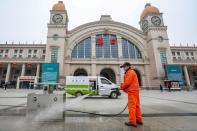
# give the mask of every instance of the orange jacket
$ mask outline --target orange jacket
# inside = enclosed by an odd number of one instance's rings
[[[125,72],[124,79],[124,83],[121,84],[120,89],[124,90],[126,93],[133,91],[138,91],[139,89],[139,84],[137,76],[134,70],[130,68]]]

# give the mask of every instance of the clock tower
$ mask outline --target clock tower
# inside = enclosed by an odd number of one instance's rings
[[[154,83],[156,84],[151,86],[159,86],[160,83],[161,85],[164,79],[165,75],[165,73],[164,66],[167,64],[171,64],[172,62],[172,58],[171,53],[168,36],[167,31],[167,26],[165,26],[163,19],[163,14],[161,13],[160,12],[158,8],[153,6],[149,3],[145,5],[145,8],[142,13],[140,18],[140,22],[139,23],[142,30],[146,36],[146,41],[148,49],[149,59],[151,64],[150,67],[151,73],[152,71],[151,78],[152,82],[150,83]]]
[[[64,78],[61,76],[64,76],[64,57],[66,45],[67,43],[66,38],[68,27],[68,19],[67,12],[64,5],[63,1],[59,1],[56,5],[55,3],[50,13],[50,20],[48,26],[48,33],[47,38],[46,53],[45,62],[48,63],[58,63],[59,65],[59,75],[60,81],[58,82],[61,82],[61,78]]]

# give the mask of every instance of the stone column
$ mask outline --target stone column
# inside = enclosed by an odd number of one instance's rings
[[[92,64],[91,67],[91,74],[92,76],[96,76],[96,64]]]
[[[144,77],[146,78],[145,82],[146,80],[146,84],[144,84],[146,89],[149,88],[150,88],[150,76],[151,72],[148,70],[150,70],[149,65],[144,65],[144,69],[145,73],[144,75],[146,75]]]
[[[40,64],[38,62],[37,66],[36,75],[35,79],[34,84],[36,84],[40,81],[38,81],[40,77],[39,75],[40,73]]]
[[[189,91],[191,85],[190,82],[189,74],[188,73],[187,66],[185,64],[184,69],[184,74],[186,82],[186,87]]]
[[[17,84],[16,89],[19,89],[20,84],[19,80],[19,76],[17,79]]]
[[[25,76],[25,62],[22,66],[21,76]]]
[[[67,76],[70,76],[71,75],[70,72],[71,74],[70,65],[71,64],[67,63],[64,65],[66,66],[65,69],[65,73],[63,73]]]
[[[21,76],[26,76],[25,75],[25,64],[26,63],[22,64],[22,67]],[[17,84],[16,88],[19,89],[20,83],[19,77],[21,77],[19,76],[17,79]]]
[[[9,82],[10,78],[11,67],[11,63],[8,63],[6,75],[5,83]]]
[[[38,62],[37,66],[36,75],[36,77],[39,77],[40,71],[40,64]]]
[[[122,58],[123,57],[122,52],[122,46],[121,37],[119,36],[117,36],[117,40],[118,48],[118,58]]]
[[[96,58],[96,39],[95,41],[96,37],[97,36],[91,36],[91,49],[92,47],[91,51],[92,49],[92,55],[91,53],[92,58]]]

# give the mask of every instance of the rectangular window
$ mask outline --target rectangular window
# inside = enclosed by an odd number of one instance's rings
[[[105,35],[103,36],[104,42],[104,46],[103,44],[104,50],[104,58],[110,58],[110,48],[109,39],[109,35]]]
[[[10,50],[6,49],[5,53],[9,53],[7,52]]]
[[[58,48],[51,48],[51,63],[57,63],[58,55]]]
[[[135,49],[134,45],[129,44],[129,51],[130,57],[131,59],[135,59],[136,58],[135,53]]]
[[[3,51],[5,50],[0,50],[0,57],[3,57]]]
[[[112,58],[118,58],[118,43],[117,43],[117,38],[116,38],[116,35],[112,35],[110,36],[110,43],[109,43],[111,47],[111,56]],[[112,43],[114,41],[114,43]],[[113,40],[113,41],[112,41]]]
[[[189,53],[187,52],[185,52],[186,56],[189,56]]]
[[[123,58],[129,58],[128,45],[127,41],[124,39],[122,39],[122,46]]]
[[[103,45],[101,45],[97,44],[96,47],[96,57],[99,58],[103,58],[104,57],[103,54]],[[103,39],[102,35],[97,35],[96,38],[102,38]]]
[[[45,55],[42,55],[42,59],[46,58],[45,57]]]
[[[85,40],[85,58],[90,58],[91,56],[91,39],[89,38]]]
[[[34,53],[33,58],[36,58],[36,54],[35,55]]]
[[[29,50],[28,52],[29,54],[32,53],[32,50]]]
[[[23,53],[23,50],[20,50],[20,53]]]
[[[47,53],[46,52],[46,50],[43,50],[43,54]]]
[[[34,50],[34,53],[37,53],[37,50]]]
[[[15,50],[14,53],[17,54],[18,50]]]
[[[78,58],[84,58],[84,41],[78,45]]]
[[[164,49],[160,49],[160,57],[162,65],[168,64],[167,63],[166,50]]]

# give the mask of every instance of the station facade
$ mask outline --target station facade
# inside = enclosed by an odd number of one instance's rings
[[[50,20],[48,24],[47,44],[20,44],[8,43],[0,44],[0,79],[1,83],[11,82],[15,88],[23,88],[35,83],[39,83],[42,71],[41,68],[42,63],[59,63],[59,83],[65,83],[65,76],[103,76],[115,83],[120,84],[123,79],[124,72],[119,66],[125,62],[130,62],[135,70],[140,82],[140,85],[145,88],[159,88],[159,86],[166,78],[164,66],[167,64],[176,64],[181,65],[183,72],[183,76],[185,80],[185,85],[194,87],[197,86],[197,47],[196,47],[170,46],[167,31],[167,27],[163,20],[163,16],[157,7],[152,6],[151,4],[147,4],[142,12],[139,22],[141,29],[138,29],[130,25],[118,22],[113,20],[110,15],[102,15],[99,20],[81,25],[71,30],[68,30],[68,16],[65,5],[61,0],[56,4],[55,4],[50,12]],[[21,85],[19,81],[23,81]]]

